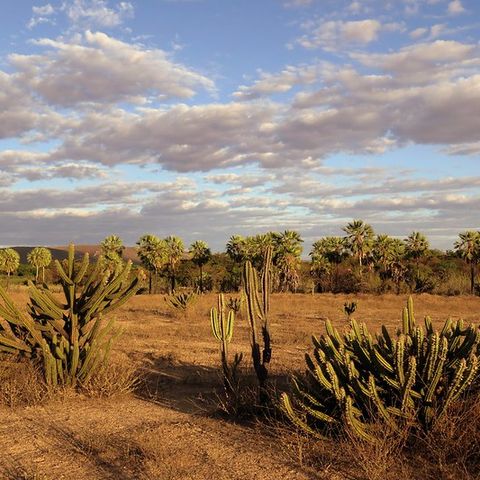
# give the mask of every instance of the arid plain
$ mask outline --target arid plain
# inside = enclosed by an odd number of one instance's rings
[[[0,408],[0,479],[82,479],[154,479],[169,480],[214,478],[219,480],[336,478],[326,476],[328,471],[313,472],[301,466],[301,454],[277,436],[261,421],[232,421],[221,414],[217,405],[222,394],[218,346],[210,330],[209,309],[216,303],[216,294],[201,295],[185,317],[177,314],[165,303],[163,295],[137,295],[115,313],[121,335],[113,346],[112,360],[118,372],[119,384],[123,381],[122,372],[133,373],[140,378],[133,392],[102,396],[97,391],[94,395],[66,392],[55,400],[44,399],[34,406],[14,405]],[[271,325],[273,348],[271,372],[281,388],[291,374],[304,369],[304,353],[311,348],[310,336],[323,332],[324,319],[330,318],[339,329],[348,324],[343,311],[344,301],[357,301],[356,318],[374,329],[383,322],[393,331],[399,324],[401,312],[407,296],[344,295],[322,294],[311,295],[275,294],[272,298]],[[417,320],[428,314],[438,326],[449,316],[475,322],[480,320],[480,297],[443,297],[423,294],[414,296]],[[246,377],[250,372],[248,327],[241,313],[236,321],[231,351],[245,353],[243,372]],[[18,287],[11,294],[18,305],[27,305],[27,291]],[[3,385],[2,395],[16,398],[11,385]]]

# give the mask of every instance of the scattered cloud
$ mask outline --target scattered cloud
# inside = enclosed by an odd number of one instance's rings
[[[165,51],[158,49],[146,49],[138,45],[124,42],[100,32],[91,32],[87,30],[85,34],[68,41],[45,39],[36,40],[35,45],[45,48],[46,53],[35,55],[27,55],[13,54],[9,56],[10,63],[17,69],[19,81],[51,104],[66,106],[87,102],[116,102],[127,101],[137,103],[145,103],[151,97],[160,100],[167,100],[174,97],[185,98],[193,97],[198,89],[215,90],[214,82],[203,75],[175,62]]]
[[[109,28],[116,27],[122,24],[125,20],[133,18],[134,14],[134,8],[132,3],[124,1],[117,3],[113,8],[109,7],[107,0],[75,0],[63,4],[62,9],[70,21],[76,26],[84,28],[100,27],[101,28]]]
[[[466,11],[461,2],[461,0],[452,0],[448,5],[448,13],[451,15],[456,15],[464,13]]]
[[[306,34],[297,39],[295,43],[307,49],[322,48],[326,50],[336,50],[351,45],[365,45],[377,40],[382,25],[377,19],[367,19],[355,21],[333,21],[335,20],[317,22],[311,21],[306,22],[303,27],[307,32]]]

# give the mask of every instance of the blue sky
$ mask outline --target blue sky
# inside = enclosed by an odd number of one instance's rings
[[[113,0],[20,1],[3,4],[0,26],[0,245],[60,245],[68,242],[95,243],[114,232],[132,246],[142,234],[181,235],[187,244],[200,238],[208,241],[215,250],[221,250],[231,234],[253,234],[271,230],[297,229],[305,239],[306,249],[321,236],[342,234],[341,227],[356,217],[371,223],[376,231],[403,238],[416,229],[426,234],[434,247],[450,249],[459,231],[479,228],[480,186],[480,4],[472,0],[400,0],[392,1],[276,0],[248,1],[168,0],[117,1]]]

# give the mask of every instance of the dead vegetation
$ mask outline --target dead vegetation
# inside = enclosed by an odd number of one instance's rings
[[[473,399],[457,404],[428,435],[405,438],[387,431],[384,425],[378,424],[378,443],[367,444],[347,435],[334,441],[313,441],[276,418],[252,422],[252,416],[228,417],[221,413],[222,381],[218,346],[210,331],[209,310],[216,302],[216,295],[201,295],[192,306],[187,320],[175,316],[161,295],[138,295],[116,312],[117,322],[124,332],[115,345],[110,368],[99,371],[79,392],[66,392],[53,398],[38,380],[39,373],[28,364],[2,362],[0,389],[0,478],[33,480],[68,479],[255,479],[411,479],[451,479],[472,480],[480,476],[480,401]],[[304,295],[276,294],[272,298],[271,323],[273,349],[271,376],[278,389],[284,388],[292,371],[303,368],[304,353],[310,349],[310,334],[323,332],[323,320],[329,317],[340,331],[346,324],[343,306],[345,302],[357,301],[356,319],[367,323],[372,331],[382,322],[391,328],[399,324],[399,310],[407,297],[392,295]],[[415,299],[417,319],[428,313],[439,326],[449,315],[469,321],[478,320],[480,299],[473,297],[447,298],[420,294]],[[240,374],[245,383],[245,405],[252,404],[255,395],[247,396],[252,366],[248,360],[250,347],[247,321],[241,317],[237,320],[230,348],[231,354],[243,352],[247,355]],[[20,289],[12,294],[18,305],[26,305],[27,293]]]

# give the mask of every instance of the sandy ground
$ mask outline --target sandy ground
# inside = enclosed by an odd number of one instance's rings
[[[216,301],[215,295],[206,295],[196,301],[186,318],[171,311],[161,295],[136,297],[116,313],[117,323],[125,331],[115,346],[114,361],[134,368],[145,379],[137,393],[101,399],[72,394],[32,407],[0,408],[0,479],[76,479],[157,479],[162,480],[199,479],[259,479],[306,479],[317,478],[310,472],[303,471],[292,459],[296,452],[285,452],[286,448],[278,438],[268,434],[265,425],[228,422],[215,411],[215,391],[220,391],[218,368],[218,347],[210,332],[208,310]],[[271,316],[273,344],[272,376],[283,378],[295,370],[303,370],[303,355],[310,347],[310,335],[323,332],[323,320],[329,317],[340,330],[347,325],[342,309],[345,301],[355,300],[358,305],[355,317],[375,329],[383,322],[393,329],[397,327],[406,297],[365,295],[273,295]],[[419,295],[414,298],[417,320],[428,313],[438,325],[449,316],[480,322],[480,298]],[[246,321],[240,316],[236,323],[231,353],[242,350],[248,358],[249,342]],[[25,304],[27,296],[23,290],[13,294],[17,304]]]

